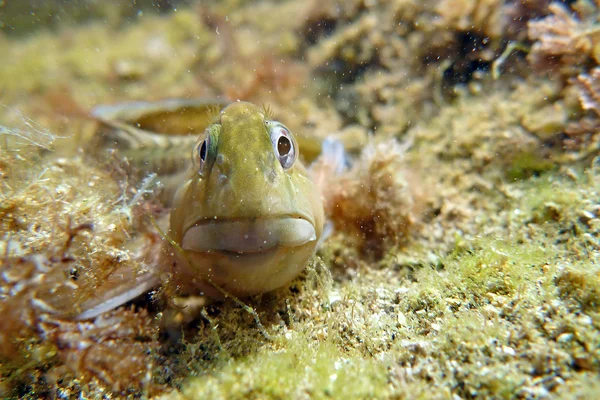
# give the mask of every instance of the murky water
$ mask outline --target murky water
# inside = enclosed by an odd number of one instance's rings
[[[600,213],[598,5],[590,0],[573,2],[472,0],[216,1],[4,1],[0,1],[0,393],[6,398],[326,398],[598,398],[600,391]]]

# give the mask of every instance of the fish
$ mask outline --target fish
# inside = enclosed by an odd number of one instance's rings
[[[117,271],[108,283],[98,286],[96,295],[81,306],[75,316],[77,320],[93,318],[115,308],[160,285],[162,275],[168,274],[181,293],[221,299],[226,295],[245,297],[272,291],[289,283],[300,274],[312,258],[323,235],[325,219],[321,190],[300,159],[300,150],[294,134],[282,123],[271,118],[266,110],[248,102],[236,101],[224,106],[215,121],[211,123],[199,134],[198,119],[192,118],[195,123],[173,124],[179,131],[187,130],[188,135],[171,135],[182,144],[189,147],[187,166],[183,173],[173,173],[171,168],[161,167],[175,182],[172,197],[169,202],[170,214],[159,257],[144,272]],[[162,148],[166,155],[171,149],[173,143],[156,136],[153,125],[138,121],[157,105],[139,103],[122,108],[101,108],[93,114],[101,123],[100,133],[104,141],[133,150]],[[181,115],[181,107],[188,109],[200,103],[202,111],[214,102],[184,104],[171,102],[157,106],[167,114],[155,116],[164,131],[169,119]],[[182,160],[170,161],[181,168]],[[189,134],[196,136],[192,146]]]

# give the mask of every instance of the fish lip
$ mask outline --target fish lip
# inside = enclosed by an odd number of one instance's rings
[[[298,247],[317,240],[316,228],[313,222],[299,215],[281,215],[258,219],[252,218],[228,219],[205,219],[197,222],[185,231],[181,245],[184,250],[197,252],[216,253],[232,256],[255,255],[273,252],[285,247],[290,248]]]

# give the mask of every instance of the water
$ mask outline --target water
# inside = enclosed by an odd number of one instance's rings
[[[599,73],[596,45],[599,6],[591,2],[441,0],[309,2],[301,1],[13,1],[0,1],[0,393],[7,398],[137,397],[200,398],[450,398],[597,398],[600,391],[600,280]],[[300,157],[322,194],[326,229],[315,255],[298,278],[267,294],[224,298],[222,293],[267,283],[268,278],[253,280],[267,263],[253,263],[256,274],[242,270],[232,283],[222,276],[224,261],[207,261],[196,269],[168,263],[184,243],[170,221],[174,192],[186,180],[171,171],[201,165],[217,146],[200,153],[205,125],[219,122],[221,105],[239,100],[257,104],[266,118],[281,122],[296,140],[271,152],[298,145]],[[178,209],[195,213],[206,194],[220,219],[233,218],[245,209],[209,185]],[[261,204],[244,191],[293,178],[276,164],[255,164],[260,186],[251,181],[231,189],[247,204]],[[235,132],[248,165],[264,150],[249,129]],[[295,203],[293,193],[307,194],[296,182],[287,193],[257,191],[273,209]],[[98,111],[106,104],[117,110],[99,130]],[[321,145],[346,148],[334,157],[320,159]],[[256,236],[266,216],[259,213],[247,224]],[[225,260],[228,256],[211,250],[203,260]],[[100,310],[94,318],[76,319],[89,309]],[[224,171],[218,185],[235,181]],[[115,136],[98,141],[107,126]],[[220,153],[220,166],[234,153]],[[224,279],[225,289],[207,283]],[[195,112],[197,99],[208,106]],[[286,272],[293,262],[277,264]]]

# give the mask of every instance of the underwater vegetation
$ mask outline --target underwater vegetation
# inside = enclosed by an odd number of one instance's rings
[[[47,2],[34,32],[21,7],[0,5],[0,283],[0,395],[9,398],[485,398],[595,398],[600,396],[600,69],[598,52],[599,4],[593,1],[408,0],[264,1],[233,0],[145,4],[141,13],[119,3],[99,9],[94,1],[62,6]],[[163,244],[154,224],[172,211],[162,197],[168,186],[158,171],[146,170],[156,153],[148,151],[143,162],[121,149],[108,150],[95,144],[98,126],[90,111],[99,105],[168,99],[216,98],[266,104],[296,137],[303,162],[310,165],[329,136],[340,140],[349,155],[348,165],[336,173],[316,161],[312,175],[321,187],[329,235],[298,278],[277,290],[241,299],[211,300],[199,295],[182,295],[169,270],[162,272],[160,285],[128,303],[88,320],[74,321],[83,304],[103,296],[103,283],[136,278],[120,275],[124,268],[142,276],[152,265],[151,251]]]

